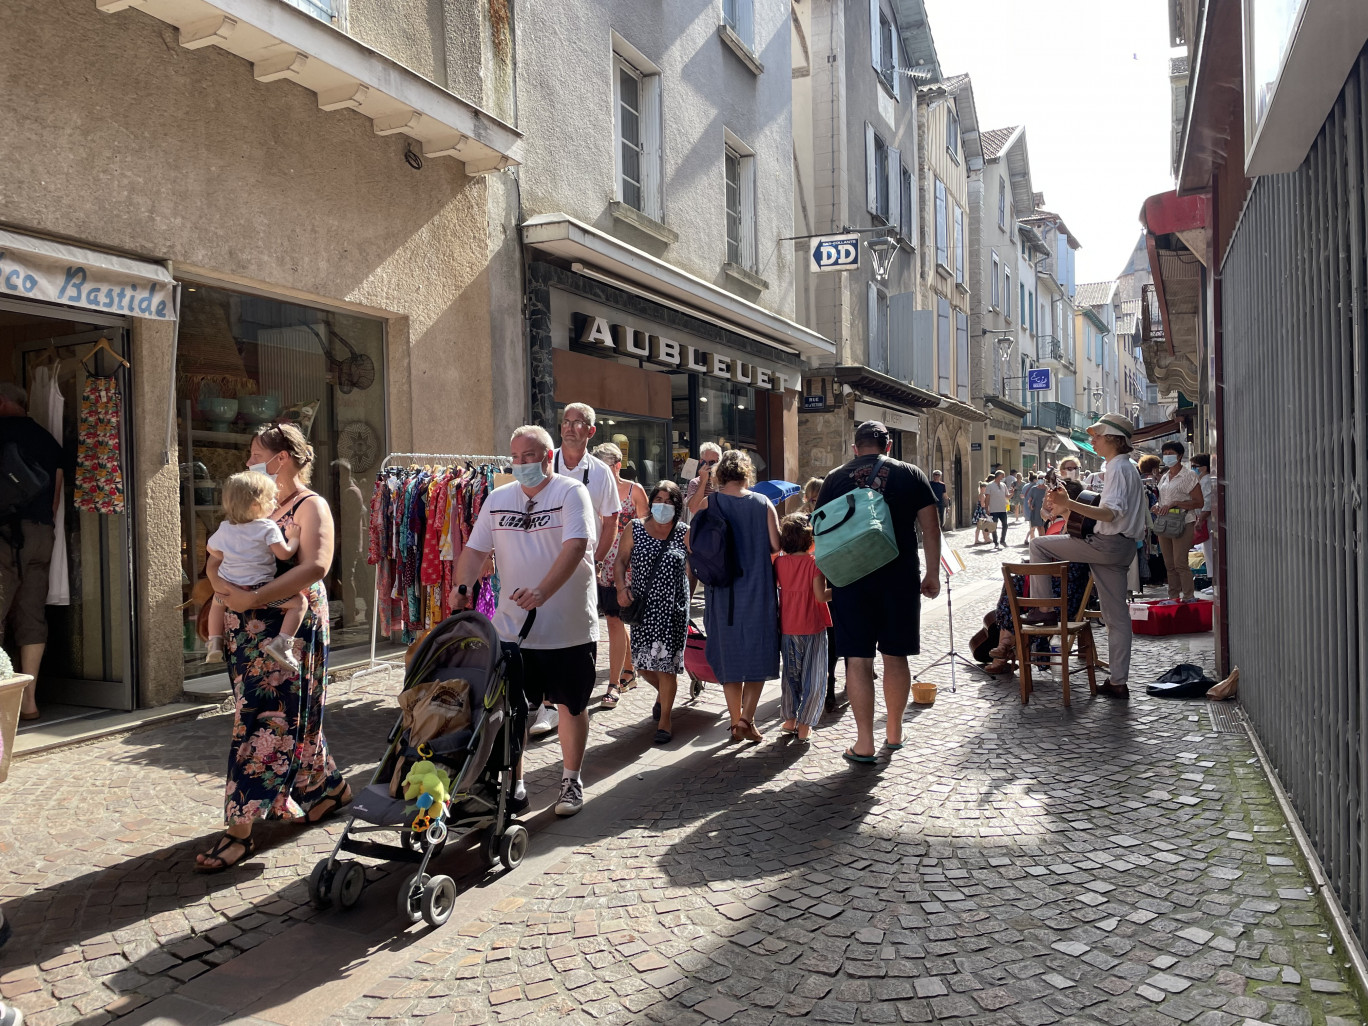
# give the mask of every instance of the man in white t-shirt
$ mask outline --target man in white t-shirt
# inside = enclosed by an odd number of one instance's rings
[[[529,702],[540,705],[544,700],[553,703],[559,716],[559,737],[563,759],[562,785],[555,812],[566,817],[582,809],[583,791],[580,774],[589,726],[587,707],[595,679],[598,634],[597,593],[589,547],[596,533],[589,493],[579,481],[552,473],[552,440],[544,428],[529,425],[516,429],[510,443],[515,482],[494,489],[484,502],[458,564],[456,581],[472,594],[490,552],[494,552],[501,590],[493,624],[502,642],[515,642],[529,610],[537,609],[536,621],[510,671],[510,694],[516,732],[524,726]],[[521,803],[527,799],[519,758],[514,798]],[[468,596],[460,596],[457,604],[468,605]]]
[[[1006,545],[1006,537],[1008,526],[1008,512],[1011,490],[1006,481],[1005,471],[997,470],[993,479],[985,488],[988,500],[988,512],[1000,529],[1000,543],[996,530],[994,534],[994,551]]]
[[[1127,590],[1127,573],[1137,554],[1137,541],[1146,534],[1147,496],[1136,467],[1129,457],[1134,427],[1130,419],[1109,412],[1088,428],[1094,448],[1105,460],[1105,480],[1097,507],[1072,500],[1061,486],[1050,492],[1048,498],[1057,512],[1075,512],[1097,521],[1093,534],[1085,539],[1064,535],[1037,537],[1030,542],[1031,562],[1080,562],[1089,564],[1107,630],[1110,678],[1098,688],[1099,693],[1123,700],[1129,697],[1128,684],[1132,639]],[[1032,597],[1048,597],[1051,581],[1045,577],[1032,577],[1030,582]]]
[[[570,403],[563,410],[560,423],[561,447],[552,451],[552,472],[578,481],[588,490],[595,517],[595,533],[589,538],[595,570],[600,569],[618,528],[617,518],[622,506],[615,478],[608,465],[588,451],[589,442],[596,435],[596,411],[585,403]],[[529,730],[534,737],[558,729],[558,713],[553,705],[547,704],[539,708]]]

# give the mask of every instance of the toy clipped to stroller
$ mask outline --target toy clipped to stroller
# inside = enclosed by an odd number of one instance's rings
[[[351,805],[346,825],[332,853],[313,868],[308,889],[315,908],[350,907],[358,901],[366,883],[364,864],[339,857],[342,852],[417,865],[398,891],[398,910],[408,922],[442,926],[451,916],[458,893],[451,876],[427,874],[429,863],[439,857],[450,837],[482,832],[480,851],[488,867],[500,861],[509,871],[520,864],[530,844],[527,829],[512,819],[514,739],[507,675],[510,659],[518,658],[517,646],[504,647],[486,616],[469,609],[445,618],[417,647],[409,661],[399,702],[402,712],[389,737],[389,746],[371,781]],[[399,845],[362,840],[357,835],[397,830]],[[517,639],[524,642],[534,624],[536,609],[531,609]]]

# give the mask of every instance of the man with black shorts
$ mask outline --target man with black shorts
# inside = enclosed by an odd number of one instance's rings
[[[940,526],[936,497],[921,468],[886,457],[892,438],[883,423],[867,420],[855,428],[854,459],[827,475],[817,502],[818,508],[858,488],[871,488],[882,493],[890,513],[899,554],[894,560],[848,586],[834,588],[831,605],[837,656],[847,658],[846,689],[857,730],[857,742],[843,753],[847,761],[874,763],[873,719],[874,715],[873,662],[876,647],[883,657],[883,688],[887,708],[886,747],[902,748],[902,719],[906,709],[911,682],[907,657],[920,653],[919,620],[921,597],[935,598],[939,594]],[[926,553],[927,571],[922,576],[918,554],[918,527]]]
[[[491,551],[495,555],[501,589],[493,625],[503,643],[515,643],[529,610],[538,610],[534,625],[522,647],[521,674],[516,660],[509,681],[515,736],[525,736],[528,705],[549,702],[557,707],[563,768],[560,796],[553,810],[562,817],[576,814],[583,806],[581,770],[589,726],[587,707],[595,679],[598,627],[592,544],[598,534],[589,493],[580,481],[552,472],[553,448],[549,434],[542,427],[527,425],[514,430],[510,445],[515,481],[492,490],[483,504],[457,567],[457,583],[466,586],[469,595],[457,598],[458,607],[465,607]],[[521,757],[516,768],[515,802],[526,802]]]

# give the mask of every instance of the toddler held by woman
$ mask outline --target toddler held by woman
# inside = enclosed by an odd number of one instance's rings
[[[231,475],[223,484],[223,503],[227,518],[208,540],[209,564],[222,579],[240,588],[255,590],[277,576],[277,560],[288,560],[295,555],[299,542],[299,528],[290,524],[288,539],[270,515],[275,508],[277,488],[271,477],[254,470]],[[285,612],[279,635],[262,645],[262,650],[293,673],[299,672],[300,664],[293,651],[295,637],[307,609],[307,597],[301,592],[274,604]],[[207,664],[223,662],[224,604],[215,594],[209,615]]]

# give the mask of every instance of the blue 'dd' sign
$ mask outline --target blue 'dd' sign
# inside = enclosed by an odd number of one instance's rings
[[[858,268],[860,264],[860,244],[858,235],[822,237],[815,239],[811,253],[812,270],[817,272],[834,271],[846,271]]]
[[[1027,370],[1028,391],[1048,391],[1051,386],[1051,370],[1047,367]]]

